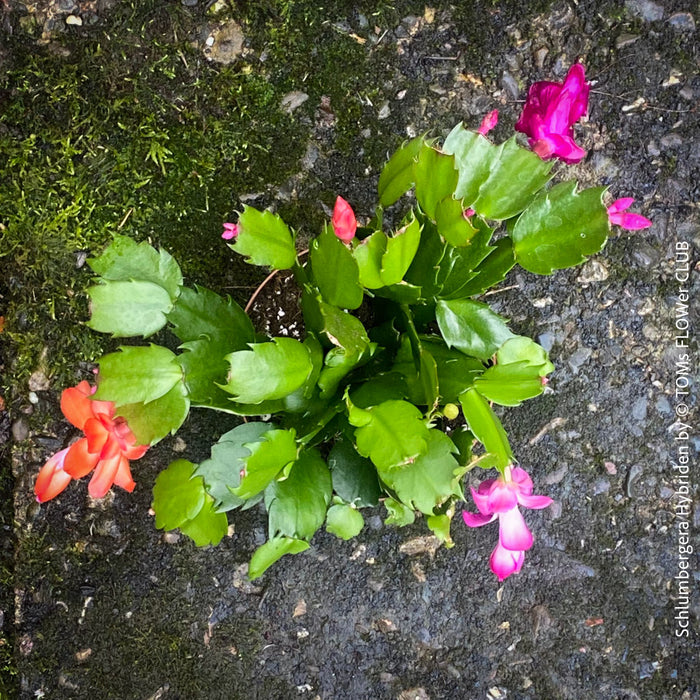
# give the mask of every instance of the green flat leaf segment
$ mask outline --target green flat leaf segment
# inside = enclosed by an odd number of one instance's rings
[[[483,444],[486,452],[494,457],[496,467],[501,470],[515,461],[510,447],[506,433],[500,421],[489,405],[485,398],[474,388],[470,388],[460,396],[460,400],[465,418],[469,428],[479,442]]]
[[[173,330],[182,342],[180,348],[184,351],[177,359],[184,372],[185,383],[192,403],[201,406],[217,407],[228,402],[230,397],[219,387],[226,381],[229,364],[225,358],[229,353],[247,348],[248,344],[254,342],[255,336],[251,321],[239,306],[231,299],[222,297],[204,288],[190,289],[184,287],[168,319],[174,326]]]
[[[407,402],[398,400],[390,400],[369,409],[361,409],[355,406],[346,398],[350,423],[357,428],[355,432],[357,451],[362,455],[370,458],[378,469],[387,470],[402,467],[409,464],[426,451],[429,431],[419,410],[413,405]]]
[[[412,524],[415,520],[415,513],[411,508],[392,498],[385,498],[384,505],[389,515],[384,520],[385,524],[390,525],[403,526]]]
[[[435,362],[437,370],[437,381],[441,403],[456,402],[460,394],[473,385],[474,381],[484,370],[484,366],[482,362],[472,357],[468,357],[460,351],[448,348],[439,338],[421,338],[421,346],[428,351]],[[420,404],[424,401],[424,389],[420,382],[413,359],[408,338],[403,337],[401,346],[396,355],[396,363],[392,369],[404,376],[408,383],[409,392],[408,396],[413,403]]]
[[[154,444],[169,434],[174,434],[183,423],[189,414],[190,402],[186,388],[182,382],[177,382],[169,391],[162,396],[147,403],[137,403],[125,404],[116,409],[116,414],[125,418],[136,439],[139,444],[150,445]]]
[[[241,403],[254,404],[269,400],[280,399],[290,394],[303,385],[314,367],[307,347],[294,338],[275,338],[270,342],[251,344],[249,350],[234,352],[226,357],[230,365],[228,382],[221,388],[234,395],[235,400]]]
[[[310,547],[309,543],[300,539],[288,537],[276,537],[271,539],[259,547],[252,556],[249,566],[249,578],[252,580],[259,578],[267,569],[286,554],[296,554],[302,552]]]
[[[610,230],[607,210],[601,200],[606,188],[600,187],[577,191],[575,182],[565,182],[556,185],[547,192],[540,194],[519,217],[512,231],[513,246],[516,260],[525,269],[538,274],[551,274],[554,270],[575,266],[586,260],[587,256],[598,252],[605,246]]]
[[[517,362],[508,364],[497,364],[487,369],[474,383],[474,388],[487,399],[501,405],[516,406],[526,399],[532,398],[542,393],[544,389],[540,374],[541,366],[531,365],[526,362]]]
[[[413,218],[409,223],[397,231],[393,236],[388,238],[386,244],[386,249],[382,256],[380,277],[384,287],[400,283],[409,268],[419,246],[421,226],[417,219]]]
[[[217,511],[214,506],[214,501],[212,497],[207,494],[205,497],[205,502],[202,508],[196,516],[180,525],[180,530],[194,541],[197,546],[215,545],[219,544],[228,531],[228,521],[225,513]]]
[[[264,435],[274,427],[270,423],[256,422],[251,422],[240,425],[221,436],[211,449],[211,457],[200,464],[196,469],[195,474],[203,478],[206,490],[214,499],[216,511],[224,512],[243,505],[247,501],[235,495],[232,491],[240,486],[241,478],[241,472],[246,469],[246,460],[251,456],[251,450],[246,445],[264,440]]]
[[[433,514],[435,508],[441,505],[453,495],[460,496],[459,478],[454,475],[459,465],[453,454],[458,451],[449,437],[439,430],[431,429],[428,435],[426,452],[416,458],[414,462],[400,469],[379,470],[379,475],[382,480],[398,497],[403,504],[429,515]]]
[[[484,360],[488,360],[506,340],[514,336],[500,316],[493,312],[487,304],[465,299],[439,300],[436,306],[436,315],[439,328],[446,343],[450,347],[455,347],[468,355]]]
[[[194,290],[184,287],[167,318],[173,326],[173,330],[183,344],[205,338],[210,340],[228,344],[228,352],[245,348],[247,344],[254,341],[255,335],[252,323],[241,307],[229,297],[223,297],[203,287],[198,287]]]
[[[455,198],[463,200],[464,206],[472,208],[483,217],[499,221],[511,218],[525,209],[537,193],[551,178],[552,161],[542,161],[536,154],[517,145],[514,137],[499,145],[492,144],[488,139],[475,132],[467,130],[460,124],[449,134],[443,147],[445,153],[453,154],[459,174],[459,180],[454,192]]]
[[[403,278],[411,264],[420,244],[421,232],[421,225],[417,219],[413,218],[410,222],[398,230],[393,236],[389,237],[382,231],[376,231],[355,246],[353,250],[353,254],[359,269],[359,279],[361,284],[368,289],[378,289],[398,284]]]
[[[334,233],[330,226],[326,226],[322,234],[311,243],[310,258],[313,275],[323,299],[331,305],[347,309],[356,309],[361,305],[363,298],[363,291],[359,282],[359,270],[358,265],[351,251]]]
[[[431,219],[435,221],[438,202],[454,195],[458,182],[459,173],[455,168],[455,159],[452,155],[425,144],[421,149],[415,168],[415,192],[422,211]]]
[[[376,231],[357,244],[353,250],[353,254],[358,265],[359,273],[359,281],[366,289],[376,289],[385,286],[381,276],[382,266],[382,260],[386,250],[388,239],[386,235],[381,231]]]
[[[364,520],[362,515],[357,509],[345,504],[337,504],[330,507],[327,513],[326,526],[326,530],[331,533],[342,539],[347,540],[358,535],[364,526]]]
[[[451,538],[450,531],[452,519],[448,514],[441,514],[437,515],[431,515],[426,518],[426,524],[433,533],[448,549],[453,547],[454,543]]]
[[[515,258],[511,239],[507,236],[496,241],[493,248],[474,270],[475,276],[471,279],[451,297],[464,298],[480,294],[490,289],[505,279],[506,275],[515,264]]]
[[[243,213],[238,217],[239,233],[231,247],[236,252],[247,257],[246,262],[275,269],[290,269],[296,261],[296,254],[293,238],[290,230],[279,216],[269,211],[260,211],[245,204]]]
[[[94,330],[120,337],[149,336],[161,329],[166,324],[166,314],[172,309],[172,301],[167,290],[156,284],[146,281],[104,281],[103,283],[90,287],[87,291],[90,301],[91,318],[86,324]]]
[[[387,207],[393,204],[404,194],[410,190],[414,183],[414,168],[416,160],[424,144],[424,137],[416,137],[405,144],[394,153],[384,167],[380,175],[378,187],[380,206]]]
[[[165,251],[157,251],[145,242],[140,244],[125,236],[117,236],[101,255],[88,261],[93,270],[101,276],[100,283],[89,288],[91,318],[87,325],[97,331],[124,337],[149,336],[165,325],[165,316],[171,309],[182,283],[182,274],[176,261]]]
[[[370,461],[358,453],[350,440],[343,439],[335,443],[328,456],[328,463],[331,470],[333,489],[345,502],[361,507],[376,506],[381,495],[381,491],[377,476],[376,470]]]
[[[450,244],[457,247],[462,247],[468,245],[471,239],[477,234],[477,230],[469,219],[465,218],[464,213],[465,208],[461,200],[455,199],[450,195],[436,204],[436,216],[435,216],[437,228],[441,236]]]
[[[173,530],[197,515],[204,505],[206,495],[202,479],[191,479],[194,473],[195,465],[185,460],[176,460],[158,475],[153,490],[153,501],[152,506],[155,512],[155,524],[158,529]]]
[[[330,472],[325,462],[314,449],[302,452],[292,467],[286,479],[271,482],[265,491],[265,504],[268,512],[270,536],[282,535],[310,539],[324,523],[332,491]]]
[[[179,288],[182,284],[182,276],[178,263],[164,250],[157,251],[146,242],[138,243],[126,236],[118,235],[102,254],[96,258],[89,259],[88,263],[94,272],[105,280],[127,282],[134,281],[149,282],[158,286],[165,290],[173,302],[177,296]]]
[[[249,499],[264,490],[282,471],[286,467],[297,459],[298,447],[296,441],[296,434],[294,429],[288,430],[270,430],[262,435],[262,440],[258,439],[241,445],[250,452],[250,456],[242,458],[245,463],[240,479],[240,484],[232,489],[232,493],[242,499]]]
[[[94,398],[114,402],[117,407],[133,403],[149,403],[167,394],[177,383],[182,381],[182,371],[173,353],[166,348],[152,344],[148,346],[139,347],[125,346],[120,351],[106,355],[99,360],[98,388]]]
[[[502,365],[523,362],[539,368],[539,376],[543,377],[555,370],[554,366],[549,359],[548,354],[545,349],[531,339],[525,336],[515,336],[504,343],[499,349],[496,354],[497,364]]]

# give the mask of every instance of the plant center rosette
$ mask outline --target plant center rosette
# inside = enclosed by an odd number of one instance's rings
[[[541,276],[580,264],[604,247],[613,223],[636,229],[651,225],[644,217],[627,212],[631,198],[604,205],[605,188],[579,189],[574,181],[552,183],[556,163],[579,161],[586,152],[574,142],[573,125],[587,110],[588,90],[582,66],[575,65],[563,83],[537,83],[531,89],[517,129],[528,135],[531,150],[513,137],[497,145],[488,137],[498,118],[492,111],[475,132],[458,124],[442,143],[421,137],[408,141],[389,159],[378,181],[378,206],[371,217],[359,223],[350,203],[338,196],[332,218],[301,255],[295,234],[277,214],[245,206],[236,223],[225,223],[223,236],[233,251],[251,264],[294,276],[304,328],[300,338],[257,334],[247,313],[233,300],[202,287],[185,287],[178,263],[166,252],[119,235],[90,265],[99,278],[89,290],[92,329],[117,336],[146,338],[166,328],[180,341],[176,353],[158,344],[126,346],[98,360],[97,391],[79,384],[80,416],[69,406],[65,416],[87,434],[79,446],[50,457],[36,485],[41,501],[56,497],[70,482],[97,467],[94,495],[100,496],[112,484],[133,489],[128,462],[180,427],[193,406],[239,415],[245,421],[219,438],[201,465],[180,458],[159,473],[152,496],[157,528],[179,529],[200,545],[217,544],[228,531],[227,512],[264,502],[269,517],[269,539],[253,553],[248,574],[254,579],[285,554],[302,552],[321,526],[344,540],[357,536],[365,525],[361,509],[383,504],[388,524],[407,525],[420,513],[429,529],[449,548],[451,520],[464,497],[464,476],[478,468],[497,472],[471,492],[479,513],[464,513],[464,521],[472,527],[499,520],[499,540],[490,565],[500,580],[520,570],[533,538],[517,506],[544,508],[551,499],[533,495],[533,481],[517,463],[498,413],[542,394],[553,367],[545,350],[529,338],[518,334],[484,301],[486,292],[503,281],[515,264]],[[386,225],[384,214],[390,207],[395,226]]]

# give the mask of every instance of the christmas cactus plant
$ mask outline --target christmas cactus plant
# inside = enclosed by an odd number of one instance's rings
[[[89,290],[92,329],[115,336],[147,338],[165,328],[177,338],[177,352],[154,343],[126,345],[98,360],[96,388],[85,381],[63,392],[62,412],[85,436],[49,459],[39,474],[35,491],[40,502],[54,498],[72,481],[93,472],[88,493],[99,499],[114,483],[130,492],[134,487],[129,463],[182,425],[192,408],[200,407],[242,416],[242,422],[212,445],[210,458],[198,465],[180,458],[158,474],[152,496],[157,528],[179,529],[200,545],[217,544],[228,531],[228,512],[263,502],[269,517],[269,539],[253,555],[248,573],[255,579],[283,555],[304,551],[319,527],[347,540],[359,534],[364,524],[362,508],[384,504],[388,524],[412,524],[418,511],[439,539],[451,547],[450,526],[458,504],[464,500],[463,477],[475,468],[497,472],[471,493],[479,512],[462,514],[472,528],[498,519],[501,534],[490,565],[500,580],[519,570],[533,539],[517,507],[544,508],[551,499],[533,494],[532,480],[518,464],[494,405],[512,407],[541,394],[554,367],[541,345],[516,333],[483,299],[516,264],[541,276],[579,264],[603,248],[613,223],[635,229],[650,225],[642,216],[626,213],[630,198],[605,206],[605,188],[580,189],[572,180],[552,184],[556,159],[575,163],[586,154],[573,140],[573,124],[587,111],[588,89],[582,65],[573,66],[563,83],[535,83],[516,128],[528,136],[531,150],[514,137],[497,145],[487,135],[498,119],[493,111],[475,132],[458,124],[442,143],[421,136],[406,143],[389,159],[378,181],[378,204],[372,219],[360,225],[350,204],[338,196],[332,218],[301,254],[296,235],[277,214],[245,206],[236,223],[226,223],[223,237],[248,263],[276,271],[290,271],[298,286],[304,325],[301,337],[268,337],[257,332],[247,313],[233,300],[200,286],[185,286],[179,266],[167,252],[119,235],[90,265],[99,278]]]

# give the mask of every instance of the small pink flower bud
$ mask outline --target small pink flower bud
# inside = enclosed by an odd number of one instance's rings
[[[238,224],[230,223],[223,223],[224,230],[221,236],[224,240],[230,240],[238,236],[240,232]]]
[[[338,195],[335,205],[331,222],[336,236],[343,241],[347,242],[353,239],[355,235],[357,227],[357,221],[353,210],[347,201]]]
[[[486,136],[497,125],[498,121],[498,110],[493,110],[485,115],[478,130],[477,130],[480,135]]]

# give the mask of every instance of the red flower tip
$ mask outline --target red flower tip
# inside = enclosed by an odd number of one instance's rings
[[[357,227],[357,221],[353,209],[346,200],[338,196],[335,203],[333,214],[331,222],[336,236],[343,241],[347,242],[353,239],[355,235]]]

